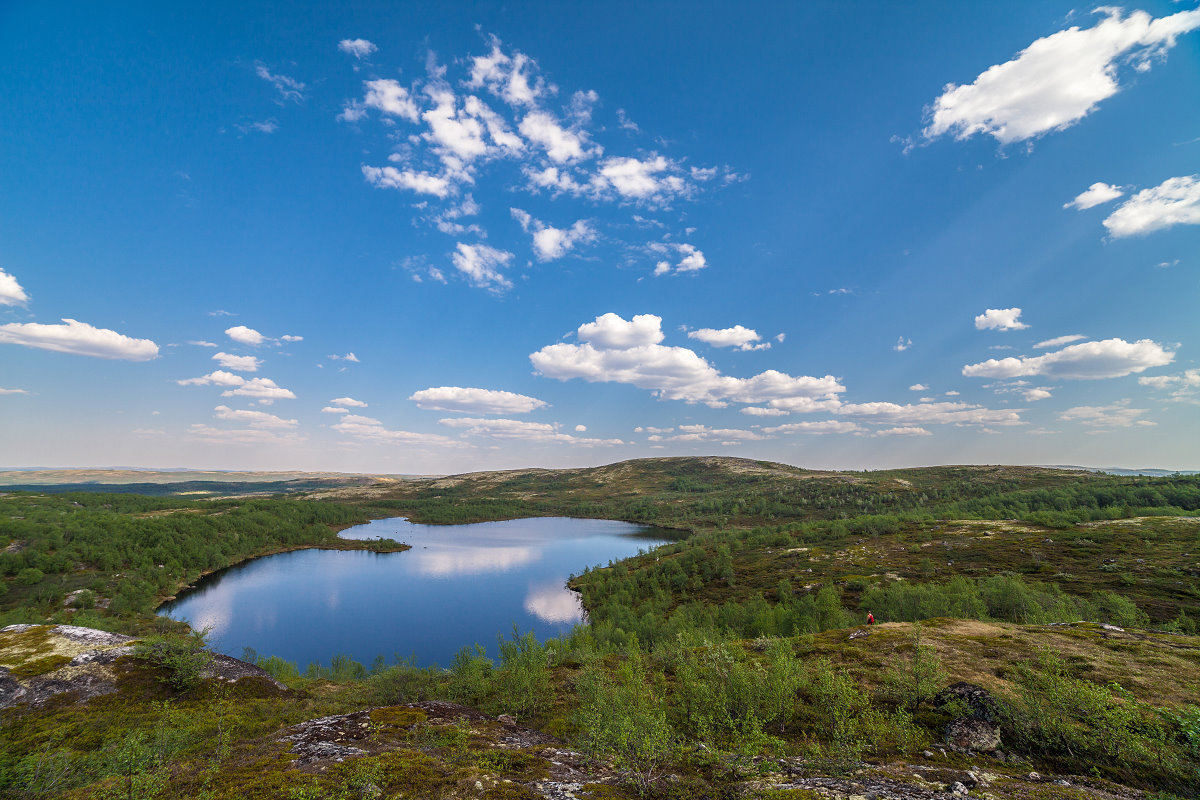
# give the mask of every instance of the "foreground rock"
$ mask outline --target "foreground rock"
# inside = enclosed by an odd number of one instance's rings
[[[22,704],[37,708],[56,695],[71,693],[77,703],[117,691],[118,673],[116,668],[118,660],[132,655],[137,641],[134,637],[79,626],[18,624],[0,629],[0,709]],[[281,691],[286,688],[261,668],[228,656],[214,654],[202,677],[232,682],[247,678],[265,680]]]
[[[958,682],[941,691],[934,700],[939,706],[946,706],[956,702],[964,708],[965,714],[951,721],[946,727],[945,736],[947,745],[957,751],[991,753],[999,750],[1001,743],[1000,727],[997,703],[988,691],[972,683]]]

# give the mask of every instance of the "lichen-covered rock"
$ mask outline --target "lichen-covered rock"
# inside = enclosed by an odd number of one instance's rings
[[[37,706],[54,696],[70,692],[77,702],[85,702],[95,697],[116,691],[117,674],[112,665],[119,659],[132,654],[137,640],[131,636],[78,626],[17,624],[0,629],[0,709],[22,704]],[[202,676],[231,682],[250,677],[268,682],[279,690],[287,689],[263,669],[228,656],[214,654]]]
[[[253,664],[222,654],[213,654],[211,659],[200,675],[204,678],[210,678],[233,683],[245,678],[260,679],[274,686],[277,690],[286,691],[287,687],[265,670]]]
[[[953,749],[961,751],[992,752],[1000,747],[1001,740],[999,724],[976,717],[968,716],[951,721],[946,728],[946,741]]]
[[[72,691],[80,701],[115,691],[115,675],[109,666],[118,659],[132,653],[132,637],[89,628],[66,625],[39,625],[19,624],[0,629],[0,709],[19,704],[40,705],[53,696]]]
[[[965,682],[955,682],[938,693],[935,698],[935,703],[940,706],[949,704],[957,700],[965,703],[969,715],[981,719],[992,721],[998,719],[998,705],[990,692],[980,686]]]

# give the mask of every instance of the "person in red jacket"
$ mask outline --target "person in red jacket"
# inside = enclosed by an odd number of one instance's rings
[[[875,620],[873,616],[869,611],[867,619],[867,624],[869,625],[873,625],[875,621]]]

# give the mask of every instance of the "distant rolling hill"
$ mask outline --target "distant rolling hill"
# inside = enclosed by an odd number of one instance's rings
[[[170,470],[106,469],[12,469],[0,471],[0,488],[49,493],[78,492],[102,492],[127,493],[156,496],[187,495],[227,496],[237,494],[273,494],[393,484],[406,478],[396,475],[370,475],[324,472],[271,472],[267,471],[237,472],[176,469]]]
[[[1152,468],[1140,468],[1136,469],[1109,467],[1090,467],[1067,465],[1045,465],[1051,469],[1056,469],[1093,472],[1122,476],[1165,477],[1175,475],[1189,475],[1200,474],[1199,470],[1175,470]]]

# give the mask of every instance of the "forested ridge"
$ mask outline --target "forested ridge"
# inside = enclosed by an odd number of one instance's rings
[[[301,547],[396,547],[395,543],[347,542],[336,537],[336,529],[372,518],[372,513],[362,507],[329,503],[307,503],[278,498],[199,500],[75,492],[49,495],[6,491],[0,499],[0,621],[29,622],[79,609],[90,618],[101,616],[132,623],[146,618],[161,599],[205,574],[263,554]]]

